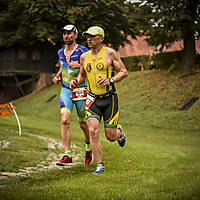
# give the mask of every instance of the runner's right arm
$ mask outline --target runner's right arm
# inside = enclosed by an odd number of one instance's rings
[[[60,67],[58,72],[54,78],[53,77],[53,82],[54,84],[58,84],[58,83],[61,79],[62,70],[61,67]]]

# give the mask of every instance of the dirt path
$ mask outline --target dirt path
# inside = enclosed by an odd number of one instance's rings
[[[15,173],[11,172],[1,172],[0,175],[0,179],[4,179],[10,177],[23,176],[27,176],[36,172],[41,171],[53,169],[63,169],[63,166],[57,166],[56,163],[63,155],[64,154],[59,154],[52,152],[46,157],[46,159],[38,164],[34,167],[28,167],[20,169],[19,170],[19,171]],[[47,142],[49,151],[50,150],[53,149],[58,149],[63,150],[63,144],[60,142],[52,138],[43,136],[35,135],[34,134],[25,132],[24,134],[31,135],[29,136],[36,137]],[[71,166],[64,166],[64,168],[68,168],[72,167],[77,164],[79,164],[78,159],[79,161],[79,155],[76,154],[74,158],[73,156],[73,165]],[[3,140],[2,143],[1,147],[7,148],[9,147],[9,143],[5,143]],[[76,145],[71,145],[72,152],[75,151],[76,147]]]

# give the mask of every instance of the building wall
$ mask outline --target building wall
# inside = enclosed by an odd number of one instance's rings
[[[44,43],[41,43],[29,46],[18,46],[18,45],[7,48],[8,47],[0,47],[0,102],[3,103],[19,98],[32,92],[35,90],[39,90],[44,87],[48,86],[52,80],[50,80],[49,74],[55,72],[55,66],[57,62],[57,49],[53,45],[48,42]]]
[[[15,72],[19,71],[30,72],[40,72],[44,73],[44,72],[48,73],[53,72],[55,64],[56,64],[57,60],[57,50],[52,44],[48,43],[41,43],[37,45],[27,46],[14,46],[9,48],[3,47],[0,48],[0,73],[3,72],[11,72],[9,71]]]

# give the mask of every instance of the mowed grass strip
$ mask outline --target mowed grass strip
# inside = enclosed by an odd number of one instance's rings
[[[178,110],[192,97],[198,95],[200,84],[200,73],[198,72],[184,76],[175,75],[164,71],[146,71],[142,72],[134,72],[129,74],[128,78],[117,85],[119,95],[120,109],[120,123],[123,125],[124,131],[127,135],[127,145],[123,148],[119,147],[117,142],[111,143],[106,140],[101,125],[101,139],[103,147],[103,158],[106,169],[104,173],[96,176],[92,174],[96,167],[94,162],[91,167],[86,167],[81,163],[69,169],[43,171],[27,177],[12,177],[1,181],[1,189],[0,193],[3,199],[134,199],[138,200],[145,199],[159,200],[172,199],[200,199],[200,119],[200,101],[196,102],[189,110],[183,111]],[[60,138],[60,128],[59,99],[57,96],[51,103],[46,103],[46,100],[55,94],[59,94],[59,87],[51,87],[36,94],[30,96],[21,101],[15,103],[23,126],[30,131],[36,134]],[[84,155],[84,149],[83,136],[78,125],[74,111],[72,118],[72,142],[82,148],[77,148],[78,153],[82,156]],[[5,126],[11,125],[16,126],[15,118],[9,117],[0,121]],[[39,146],[41,152],[46,145],[42,142]],[[30,106],[31,104],[31,109],[35,112],[30,112]],[[4,139],[11,140],[8,138],[4,137]]]

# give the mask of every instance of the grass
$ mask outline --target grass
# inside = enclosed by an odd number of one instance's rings
[[[23,137],[19,137],[15,130],[9,129],[5,128],[7,127],[2,127],[0,132],[1,136],[1,141],[9,141],[9,145],[8,143],[9,148],[3,148],[1,151],[0,163],[2,164],[0,166],[1,172],[7,171],[10,172],[16,172],[21,168],[35,165],[40,161],[46,156],[48,155],[48,150],[47,145],[44,141],[31,137],[28,135],[23,135]]]
[[[139,200],[148,199],[155,200],[188,199],[196,200],[200,198],[200,100],[195,103],[189,110],[183,111],[179,109],[191,98],[195,96],[200,97],[200,72],[189,74],[182,76],[175,74],[171,74],[165,71],[153,71],[134,72],[130,73],[128,77],[116,86],[119,94],[120,116],[120,121],[127,136],[127,143],[125,147],[121,149],[116,143],[111,143],[105,139],[102,126],[101,127],[101,139],[103,147],[103,158],[106,169],[104,173],[96,176],[92,174],[96,166],[94,162],[89,168],[80,163],[71,168],[55,169],[43,171],[38,171],[26,177],[11,177],[1,180],[0,194],[3,199],[68,199],[87,199],[91,200],[112,199],[130,199]],[[26,97],[18,101],[14,102],[22,125],[22,131],[49,137],[60,140],[59,88],[59,86],[52,86],[38,93]],[[29,166],[35,166],[51,152],[60,153],[59,149],[52,150],[47,148],[47,143],[35,137],[25,134],[20,137],[17,133],[16,119],[12,116],[8,116],[0,118],[0,141],[10,141],[9,148],[0,149],[1,171],[17,172],[21,168]],[[80,160],[83,159],[84,149],[83,135],[80,130],[76,119],[75,112],[73,112],[72,119],[72,143],[78,146],[73,154],[80,154]],[[49,103],[45,102],[56,93],[57,97]]]

